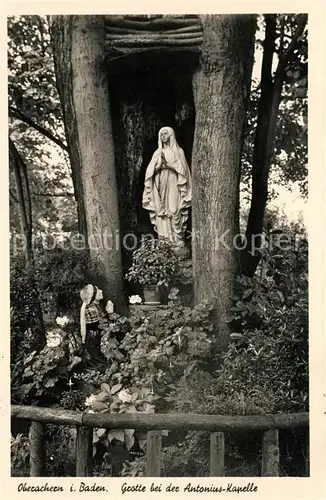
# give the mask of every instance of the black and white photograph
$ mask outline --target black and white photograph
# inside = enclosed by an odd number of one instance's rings
[[[10,234],[10,453],[11,477],[20,478],[18,492],[31,492],[27,478],[81,478],[76,492],[99,492],[101,478],[121,478],[121,493],[141,493],[141,478],[156,478],[152,492],[162,493],[160,478],[184,478],[182,493],[255,493],[255,477],[310,477],[309,407],[308,192],[308,16],[306,12],[270,13],[198,14],[90,14],[12,15],[7,18],[8,162]],[[53,491],[61,486],[44,479],[42,492]],[[180,492],[172,483],[169,493]]]

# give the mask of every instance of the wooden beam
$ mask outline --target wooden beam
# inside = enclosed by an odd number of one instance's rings
[[[271,429],[263,433],[262,450],[262,463],[261,476],[279,476],[279,460],[280,456],[279,449],[279,431],[276,429]]]
[[[162,440],[162,431],[149,431],[147,434],[147,477],[161,477],[161,462]]]
[[[296,428],[301,426],[305,427],[309,425],[309,413],[291,413],[289,414],[277,414],[273,416],[274,421],[275,425],[274,428],[284,429],[287,428]],[[301,418],[305,415],[304,419]]]
[[[92,477],[93,473],[93,429],[81,426],[77,426],[76,447],[76,477]]]
[[[308,414],[298,414],[296,419],[287,419],[285,414],[279,425],[276,416],[259,415],[253,416],[234,416],[212,415],[188,414],[175,414],[171,413],[163,414],[147,414],[143,413],[127,414],[105,414],[107,413],[91,414],[86,413],[83,419],[83,425],[96,427],[109,428],[134,428],[148,430],[161,429],[188,430],[201,430],[226,432],[235,430],[239,431],[244,430],[246,431],[265,430],[276,428],[293,428],[308,425]]]
[[[107,64],[114,60],[129,54],[148,52],[162,51],[167,52],[174,52],[200,53],[200,45],[188,45],[168,46],[163,44],[161,45],[156,44],[151,46],[139,46],[131,47],[123,46],[121,47],[107,46],[106,49]]]
[[[95,427],[129,428],[156,429],[193,429],[213,431],[252,430],[267,430],[273,428],[294,428],[300,426],[306,426],[308,423],[308,414],[303,413],[296,415],[296,419],[291,418],[287,419],[288,415],[283,415],[279,422],[277,417],[261,415],[253,416],[233,416],[211,415],[189,414],[174,414],[170,413],[167,414],[85,414],[83,421],[84,425],[92,425]]]
[[[163,31],[161,31],[161,33],[169,34],[188,33],[200,32],[201,34],[203,31],[203,29],[201,23],[198,23],[198,25],[195,25],[187,26],[179,28],[167,29]],[[159,32],[160,34],[160,31],[158,31]]]
[[[33,420],[38,422],[67,425],[73,426],[82,424],[83,413],[74,411],[65,410],[58,408],[49,408],[28,406],[12,405],[11,408],[11,418],[14,419]]]
[[[70,425],[81,425],[89,427],[112,428],[130,428],[148,430],[162,429],[185,430],[204,430],[213,432],[246,431],[253,431],[275,429],[286,429],[309,426],[309,413],[270,415],[233,416],[217,415],[187,414],[178,413],[152,414],[141,413],[127,414],[94,413],[94,414],[50,408],[12,405],[11,410],[11,417],[16,419],[31,420],[48,423]]]
[[[169,15],[159,14],[136,14],[130,15],[126,14],[128,15],[123,15],[124,18],[129,20],[138,21],[140,20],[145,21],[151,21],[155,19],[169,18],[182,19],[194,19],[192,18],[198,19],[198,15],[196,14]]]
[[[170,35],[186,33],[194,33],[203,32],[202,27],[199,23],[198,25],[186,26],[186,27],[171,29],[153,31],[147,30],[142,30],[130,28],[117,27],[113,26],[107,26],[107,34],[121,34],[125,35],[130,34],[137,35],[146,34],[144,35],[153,34],[161,34]]]
[[[163,18],[165,16],[162,14],[139,14],[131,15],[125,14],[127,15],[123,15],[123,18],[128,20],[135,21],[145,21],[145,22],[150,20],[159,19]]]
[[[156,19],[150,19],[147,21],[138,21],[126,19],[124,16],[105,16],[106,27],[113,26],[127,28],[156,30],[161,29],[165,29],[168,27],[183,27],[197,25],[201,23],[198,17],[191,18],[175,17],[168,17],[168,16]]]
[[[225,449],[224,432],[214,432],[210,434],[210,477],[220,477],[225,476]]]
[[[29,436],[30,438],[30,477],[42,477],[46,476],[46,465],[45,442],[45,427],[43,423],[33,421],[31,424]]]
[[[106,33],[106,41],[126,41],[135,43],[138,42],[150,41],[155,40],[159,41],[170,40],[172,41],[194,39],[198,38],[198,39],[202,40],[202,36],[201,32],[194,31],[189,33],[168,33],[156,32],[148,33],[150,32],[126,34]]]

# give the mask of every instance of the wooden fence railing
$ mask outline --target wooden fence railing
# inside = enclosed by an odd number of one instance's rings
[[[77,430],[76,449],[76,477],[91,477],[93,473],[92,466],[92,456],[93,448],[92,444],[93,428],[147,430],[147,476],[160,477],[161,471],[162,430],[194,430],[210,432],[210,477],[225,476],[224,458],[225,454],[224,432],[237,431],[263,431],[261,476],[278,476],[280,459],[279,442],[279,429],[309,428],[309,413],[243,416],[233,416],[190,414],[148,414],[144,413],[130,414],[116,414],[102,413],[94,414],[60,409],[25,406],[11,406],[11,419],[31,420],[30,441],[30,476],[36,477],[45,475],[45,424],[52,424],[70,426],[75,426]],[[306,455],[306,474],[309,475],[309,451]],[[307,450],[309,450],[308,439]]]

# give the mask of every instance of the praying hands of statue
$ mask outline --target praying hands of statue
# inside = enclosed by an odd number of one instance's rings
[[[154,166],[154,170],[156,177],[159,174],[162,169],[167,167],[166,161],[163,151],[161,154],[161,161]]]
[[[161,168],[164,167],[162,168],[166,167],[166,161],[165,156],[163,151],[162,150],[161,157],[162,164]]]

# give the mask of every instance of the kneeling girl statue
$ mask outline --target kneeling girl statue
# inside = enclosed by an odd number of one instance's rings
[[[80,291],[80,295],[82,302],[80,313],[80,323],[82,343],[85,347],[85,352],[91,363],[100,364],[107,364],[107,361],[100,349],[101,339],[101,324],[106,322],[107,318],[105,313],[109,313],[113,312],[113,305],[111,301],[108,301],[104,312],[99,302],[103,299],[103,291],[94,285],[88,284]]]

